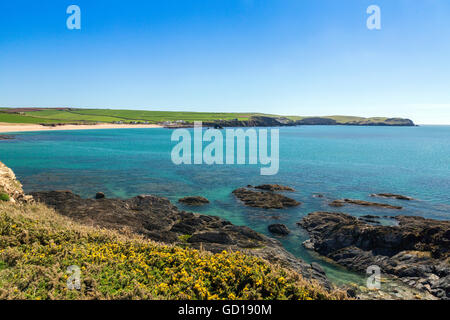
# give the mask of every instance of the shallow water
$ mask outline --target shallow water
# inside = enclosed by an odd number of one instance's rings
[[[260,165],[173,165],[169,154],[175,143],[170,140],[172,131],[165,129],[128,129],[40,132],[16,134],[16,140],[0,141],[0,160],[13,169],[26,191],[70,189],[84,197],[91,197],[98,191],[104,191],[110,197],[126,198],[141,194],[153,194],[167,197],[175,203],[178,198],[189,195],[203,195],[211,201],[210,205],[194,209],[198,212],[223,217],[238,225],[246,225],[269,236],[267,226],[272,223],[284,223],[292,230],[291,236],[279,239],[287,250],[307,261],[318,261],[324,266],[329,276],[334,280],[360,282],[363,278],[328,263],[305,250],[300,244],[309,237],[296,223],[305,215],[314,211],[343,211],[357,216],[364,215],[394,216],[400,214],[413,215],[450,220],[450,126],[387,127],[303,126],[299,127],[280,128],[280,170],[276,176],[260,176]],[[234,198],[230,191],[248,184],[256,185],[263,183],[277,183],[293,187],[298,191],[285,194],[303,203],[299,207],[282,210],[264,210],[245,207]],[[400,193],[419,200],[409,201],[379,199],[374,200],[404,206],[404,210],[396,210],[350,206],[335,209],[327,205],[333,199],[350,198],[375,201],[368,195],[381,192]],[[324,194],[323,198],[312,197],[316,193]],[[189,210],[193,208],[180,207]]]

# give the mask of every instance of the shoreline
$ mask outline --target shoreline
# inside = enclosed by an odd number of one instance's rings
[[[147,128],[164,128],[163,126],[154,124],[108,124],[86,125],[66,125],[48,126],[44,126],[37,124],[24,124],[4,123],[0,123],[0,133],[15,133],[26,132],[49,131],[55,131],[78,130],[86,130],[109,129],[114,129]]]

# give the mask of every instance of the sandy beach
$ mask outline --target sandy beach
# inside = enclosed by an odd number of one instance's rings
[[[39,131],[51,131],[74,130],[102,129],[115,129],[138,128],[161,128],[164,126],[152,124],[135,124],[137,125],[129,124],[108,124],[86,125],[59,125],[54,127],[48,126],[44,126],[36,124],[24,124],[4,123],[0,123],[0,133],[26,132]]]

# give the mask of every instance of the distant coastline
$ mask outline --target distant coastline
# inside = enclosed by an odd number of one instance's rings
[[[99,109],[54,108],[0,108],[0,132],[17,132],[40,131],[99,129],[137,128],[187,128],[192,127],[195,121],[201,121],[203,126],[216,128],[233,127],[271,127],[313,125],[337,125],[360,126],[416,126],[412,120],[401,118],[373,117],[369,118],[350,116],[321,116],[317,117],[289,116],[255,113],[219,113],[197,112],[179,112],[157,111]]]

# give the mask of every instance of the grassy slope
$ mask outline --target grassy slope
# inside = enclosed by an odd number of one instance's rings
[[[100,109],[74,109],[70,111],[63,111],[51,109],[27,112],[23,115],[17,114],[10,114],[0,111],[0,122],[21,123],[75,123],[98,122],[107,122],[122,121],[125,123],[135,121],[147,121],[151,123],[158,123],[166,121],[170,121],[183,120],[188,122],[199,121],[211,121],[220,119],[229,120],[233,119],[246,120],[251,116],[256,115],[264,115],[257,113],[218,113],[196,112],[177,112],[155,111],[122,110]],[[330,118],[344,124],[354,121],[383,122],[387,119],[379,117],[375,118],[368,118],[345,116],[328,116],[322,118]],[[292,120],[299,120],[307,117],[298,116],[289,116],[288,118]],[[274,115],[266,115],[267,116],[276,116]]]
[[[0,299],[200,299],[332,299],[344,297],[338,293],[328,294],[320,288],[305,281],[298,275],[267,263],[257,258],[247,256],[239,252],[212,254],[187,248],[164,246],[139,238],[126,232],[119,234],[111,231],[101,230],[79,225],[40,204],[22,205],[0,202]],[[71,264],[81,267],[81,290],[68,290],[66,284],[68,275],[66,271]]]
[[[10,114],[2,112],[0,112],[0,122],[9,123],[24,123],[29,124],[50,123],[57,123],[61,121],[59,121],[47,119],[39,119],[27,116],[25,116],[17,114]]]

